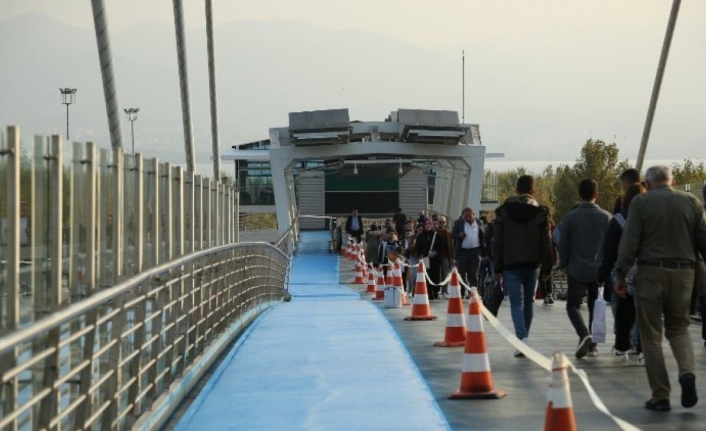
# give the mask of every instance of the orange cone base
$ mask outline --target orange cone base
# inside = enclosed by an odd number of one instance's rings
[[[466,329],[463,327],[447,327],[445,331],[445,337],[444,341],[434,343],[434,346],[439,347],[454,347],[465,346]]]
[[[506,392],[499,390],[481,393],[475,393],[465,392],[458,390],[460,391],[455,392],[448,397],[448,399],[500,399],[506,396],[507,394]]]
[[[465,340],[462,341],[454,342],[441,341],[443,342],[436,342],[432,345],[434,346],[439,347],[457,347],[464,346],[465,344]]]
[[[432,315],[428,315],[430,316],[423,316],[419,317],[415,316],[409,316],[404,318],[405,321],[428,321],[437,320],[438,318],[439,317]]]
[[[559,430],[576,431],[577,429],[573,411],[573,408],[553,409],[551,401],[547,407],[544,431]]]

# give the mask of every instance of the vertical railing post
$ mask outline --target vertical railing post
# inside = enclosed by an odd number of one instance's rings
[[[150,266],[153,267],[159,265],[161,257],[160,253],[161,247],[161,229],[160,216],[161,212],[160,197],[161,193],[160,184],[161,176],[160,165],[157,158],[152,158],[148,181],[150,185],[150,194],[149,198],[151,207],[150,220],[151,229],[150,234],[150,238],[152,246],[152,250]]]
[[[173,260],[173,226],[172,209],[173,211],[172,198],[173,189],[172,180],[172,168],[171,163],[166,163],[163,167],[162,177],[163,181],[163,186],[160,195],[162,198],[162,204],[160,205],[162,212],[162,221],[164,232],[164,236],[163,240],[165,244],[164,250],[165,252],[161,257],[162,262]]]
[[[113,238],[112,242],[113,246],[113,262],[114,278],[111,283],[116,284],[122,279],[123,269],[123,257],[124,225],[125,221],[124,212],[124,166],[124,155],[121,147],[113,148],[114,179],[115,179],[113,192],[115,200],[115,205],[113,215]]]
[[[85,292],[87,296],[91,296],[95,291],[96,281],[96,251],[97,241],[96,237],[97,225],[95,220],[97,212],[97,187],[97,169],[95,143],[89,142],[86,146],[86,158],[81,162],[86,164],[85,173],[85,192],[82,197],[84,210],[86,233],[86,246],[85,250],[86,256],[84,262],[85,269],[84,276]],[[80,373],[79,396],[83,396],[84,400],[77,406],[74,429],[86,429],[86,423],[92,410],[94,396],[90,391],[92,381],[93,367],[84,367]],[[94,364],[94,348],[96,339],[98,335],[98,328],[96,327],[97,309],[92,309],[85,315],[85,326],[94,328],[84,337],[83,352],[83,360],[89,363]]]
[[[92,295],[96,291],[97,262],[98,226],[96,221],[98,213],[97,189],[98,175],[96,151],[96,145],[92,142],[88,142],[86,146],[86,157],[84,161],[86,165],[85,174],[85,193],[83,200],[85,220],[86,238],[86,256],[84,264],[85,268],[84,281],[87,296]]]
[[[195,233],[194,240],[196,244],[195,250],[201,250],[204,248],[203,243],[203,183],[201,175],[194,175],[194,225]]]
[[[212,182],[213,190],[212,205],[211,212],[213,219],[213,224],[212,229],[214,230],[213,237],[214,242],[214,246],[220,245],[221,243],[220,226],[221,228],[220,219],[220,214],[219,210],[220,206],[220,196],[221,184],[218,179],[214,179],[213,184]]]
[[[211,199],[212,199],[210,178],[202,177],[203,209],[202,208],[203,220],[203,226],[204,232],[202,237],[206,244],[201,248],[203,249],[212,247],[212,212],[211,214],[212,208]]]
[[[109,256],[109,249],[112,254],[112,237],[113,233],[112,226],[112,216],[110,212],[109,203],[113,201],[110,198],[109,178],[113,178],[112,171],[114,168],[110,161],[109,151],[102,149],[98,152],[98,159],[96,160],[97,172],[96,195],[98,209],[97,214],[97,239],[98,255],[96,261],[96,287],[102,287],[109,286],[113,277],[112,270],[108,271],[113,261],[112,256]]]
[[[183,171],[182,175],[184,178],[183,184],[184,190],[184,199],[183,208],[185,219],[185,253],[189,254],[194,252],[196,250],[194,242],[195,235],[194,228],[195,224],[194,219],[194,180],[195,174],[191,171]]]
[[[49,219],[49,255],[51,262],[50,280],[48,294],[50,313],[58,311],[62,303],[62,274],[63,266],[62,262],[63,230],[63,174],[62,151],[62,135],[52,135],[49,152],[46,157],[49,168],[50,198],[50,205],[52,209]],[[44,359],[43,382],[43,388],[50,388],[50,393],[41,400],[41,412],[38,422],[38,429],[50,429],[49,423],[58,413],[60,393],[56,383],[59,373],[61,350],[60,345],[60,326],[48,331],[46,338],[46,347],[53,347],[53,352]]]
[[[69,222],[70,232],[68,248],[70,249],[67,257],[68,277],[68,285],[72,302],[79,299],[82,295],[79,284],[80,282],[78,275],[80,262],[79,256],[82,251],[80,242],[83,218],[81,202],[83,198],[83,186],[82,177],[83,167],[81,163],[82,157],[82,145],[74,141],[72,151],[72,158],[69,172],[70,178],[69,183],[71,203],[69,210]]]
[[[145,235],[144,222],[144,160],[141,154],[137,154],[133,156],[134,169],[133,174],[134,177],[133,190],[134,195],[132,200],[134,207],[132,212],[135,224],[133,232],[135,236],[132,240],[133,247],[132,254],[134,274],[139,274],[145,269],[144,262],[144,239]]]
[[[51,139],[50,150],[47,156],[50,168],[50,214],[49,237],[50,241],[49,246],[49,256],[51,260],[50,284],[49,289],[50,294],[49,303],[51,308],[50,312],[56,311],[63,301],[62,296],[62,285],[63,255],[62,251],[63,241],[63,174],[62,151],[62,135],[53,135]]]
[[[19,271],[20,251],[20,233],[19,229],[20,215],[20,131],[18,126],[9,126],[7,130],[7,147],[1,150],[0,156],[8,161],[6,172],[6,182],[7,190],[4,194],[6,209],[6,240],[4,257],[5,261],[5,284],[4,289],[0,289],[0,330],[6,331],[15,329],[19,323],[19,317],[20,275]],[[3,411],[10,412],[15,411],[18,406],[18,378],[14,377],[2,386]],[[0,370],[10,369],[17,364],[18,350],[14,349],[0,357]],[[18,429],[17,420],[5,429],[14,431]],[[1,319],[4,308],[5,320]]]
[[[7,146],[0,155],[7,160],[6,178],[7,190],[3,191],[6,209],[6,241],[4,257],[5,261],[5,290],[0,292],[0,329],[12,330],[16,328],[19,322],[20,314],[19,306],[20,288],[20,274],[19,270],[20,252],[20,134],[18,126],[9,126],[7,130],[8,139]],[[6,320],[2,320],[3,307],[5,312]]]
[[[173,347],[176,357],[176,368],[175,372],[177,376],[181,375],[184,369],[186,344],[188,339],[184,335],[189,322],[182,314],[184,308],[185,282],[182,276],[180,280],[171,286],[173,305],[172,311],[174,318],[174,340],[180,340]],[[178,258],[184,255],[184,183],[184,172],[182,168],[177,166],[173,168],[173,215],[174,219],[173,230],[175,236],[174,247],[174,258]],[[187,270],[183,265],[180,272]]]

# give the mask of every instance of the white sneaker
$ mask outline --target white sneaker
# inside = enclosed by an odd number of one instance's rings
[[[645,366],[645,362],[644,355],[643,353],[640,353],[638,359],[638,366]]]
[[[628,361],[629,360],[628,351],[624,351],[618,350],[614,347],[612,347],[611,352],[612,355],[617,359]]]

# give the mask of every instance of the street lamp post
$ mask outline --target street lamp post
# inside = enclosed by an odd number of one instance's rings
[[[61,103],[66,105],[66,136],[67,142],[69,139],[69,105],[75,103],[75,94],[77,90],[76,88],[66,88],[60,88],[60,90],[62,101]]]
[[[139,108],[126,108],[128,109],[124,109],[124,111],[127,115],[128,121],[130,121],[131,127],[132,150],[132,154],[134,155],[135,154],[134,147],[134,122],[137,118],[137,113],[139,112]]]

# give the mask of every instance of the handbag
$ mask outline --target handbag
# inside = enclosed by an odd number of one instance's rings
[[[429,254],[420,260],[424,263],[423,264],[426,271],[430,266],[430,259],[428,255]],[[429,252],[431,252],[433,248],[435,241],[437,233],[435,230],[434,232],[431,243],[429,248]]]
[[[595,300],[593,314],[593,319],[591,327],[591,338],[594,343],[604,343],[606,338],[606,312],[607,304],[603,296],[604,287],[600,287],[598,290],[598,298]]]
[[[497,279],[493,279],[491,283],[487,285],[485,293],[482,298],[482,302],[484,307],[489,311],[496,317],[497,317],[499,309],[504,299],[504,294],[501,282]]]

